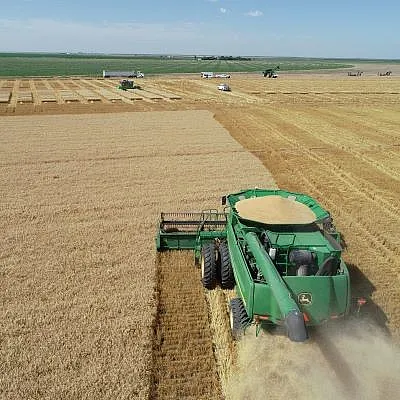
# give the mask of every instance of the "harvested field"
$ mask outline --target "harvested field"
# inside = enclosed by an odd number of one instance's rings
[[[231,93],[219,93],[215,87],[220,81],[186,77],[153,77],[143,81],[149,92],[176,96],[180,101],[132,100],[115,91],[115,83],[101,80],[66,80],[0,81],[1,91],[14,93],[0,105],[1,200],[0,261],[2,304],[0,350],[6,362],[0,369],[0,397],[99,398],[146,398],[151,388],[154,398],[210,398],[210,393],[232,399],[269,397],[274,398],[325,399],[395,399],[400,389],[399,372],[395,366],[399,356],[400,324],[399,256],[400,248],[400,77],[357,76],[325,75],[286,75],[272,81],[255,75],[236,74],[230,79]],[[309,344],[297,348],[280,336],[250,337],[237,347],[231,342],[226,317],[226,300],[233,294],[219,290],[206,294],[206,308],[197,270],[192,270],[194,279],[179,286],[192,267],[190,254],[164,254],[156,268],[153,240],[159,211],[196,210],[218,206],[220,194],[251,186],[274,185],[269,170],[279,188],[308,193],[330,210],[347,246],[344,256],[351,273],[353,295],[367,297],[361,321],[346,325],[338,332],[317,331]],[[195,357],[189,364],[187,354],[173,351],[183,338],[195,340],[184,345],[210,354],[211,339],[215,366],[210,355],[204,365],[211,375],[205,375]],[[103,98],[90,105],[81,98],[66,105],[61,90],[77,96],[78,89],[91,89]],[[186,323],[179,318],[181,311],[199,313],[194,327],[180,330],[167,327]],[[35,94],[45,90],[54,91],[58,102],[37,104]],[[17,104],[17,94],[30,89],[33,94],[33,103]],[[178,356],[188,369],[177,373],[170,367]],[[182,286],[185,307],[169,294]],[[112,103],[100,90],[120,94],[124,100]],[[184,383],[190,375],[204,386],[189,387]],[[308,381],[302,374],[317,365]],[[153,324],[156,333],[164,332],[162,344],[158,335],[153,338]],[[238,356],[237,367],[232,378],[232,363]],[[269,371],[254,378],[253,370]],[[146,274],[137,278],[144,265]],[[233,142],[226,131],[241,144]],[[215,369],[221,380],[215,381]]]
[[[118,89],[119,81],[115,79],[78,79],[27,79],[21,80],[17,79],[13,81],[0,79],[0,102],[8,106],[0,109],[0,113],[22,114],[47,111],[45,103],[55,103],[60,106],[64,106],[65,103],[73,103],[85,105],[95,103],[100,103],[103,105],[111,105],[116,102],[124,101],[131,105],[134,100],[144,100],[145,102],[152,103],[156,100],[170,101],[179,100],[182,98],[180,94],[158,88],[154,84],[147,84],[149,81],[141,82],[141,90],[137,89],[124,91]],[[115,108],[110,110],[120,112],[120,109]],[[59,107],[57,111],[62,112],[62,107]],[[26,104],[31,104],[30,108],[26,108]]]

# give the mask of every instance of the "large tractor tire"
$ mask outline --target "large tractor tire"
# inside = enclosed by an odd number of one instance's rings
[[[221,280],[221,285],[222,289],[233,289],[235,285],[235,280],[231,263],[230,255],[228,246],[226,242],[221,242],[219,246],[219,256]]]
[[[205,244],[202,248],[201,253],[201,275],[203,286],[208,289],[214,289],[216,284],[217,278],[217,268],[216,251],[216,247],[214,242]]]
[[[252,321],[248,316],[242,300],[239,298],[233,298],[230,302],[230,325],[233,338],[237,341],[243,335],[246,328],[250,325]]]

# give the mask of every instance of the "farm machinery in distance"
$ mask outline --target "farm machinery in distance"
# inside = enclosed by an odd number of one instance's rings
[[[227,92],[231,91],[231,89],[229,85],[225,83],[222,83],[218,85],[217,88],[218,90],[223,91],[229,91]]]
[[[126,90],[133,89],[141,89],[140,85],[135,84],[133,80],[123,79],[125,80],[121,80],[119,83],[118,89],[126,91]]]
[[[348,269],[342,258],[342,249],[340,245],[340,234],[336,231],[329,213],[308,195],[281,190],[249,189],[222,197],[223,211],[211,210],[194,213],[162,213],[156,237],[157,251],[194,249],[195,264],[200,264],[203,287],[212,291],[218,283],[223,289],[236,289],[237,297],[230,301],[230,323],[233,337],[238,338],[250,324],[255,324],[257,335],[261,328],[271,326],[284,326],[290,340],[300,342],[308,338],[308,326],[319,325],[331,319],[336,319],[347,315],[350,310],[350,282]]]
[[[278,76],[276,72],[278,69],[279,71],[279,66],[275,67],[277,68],[270,68],[263,71],[263,75],[264,77],[273,78],[277,78]]]

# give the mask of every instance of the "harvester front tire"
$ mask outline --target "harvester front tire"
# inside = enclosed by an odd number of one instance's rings
[[[203,246],[201,252],[201,274],[203,286],[207,289],[214,289],[216,284],[217,278],[217,268],[216,251],[216,247],[214,242],[208,243]]]
[[[235,340],[239,340],[244,333],[246,328],[251,324],[251,320],[248,316],[242,300],[239,298],[235,298],[230,301],[230,324],[232,335]]]
[[[219,246],[219,252],[221,280],[221,285],[222,289],[233,289],[235,286],[235,280],[231,263],[230,255],[228,246],[226,242],[221,242]]]

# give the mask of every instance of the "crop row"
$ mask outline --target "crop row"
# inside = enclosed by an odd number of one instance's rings
[[[256,58],[249,61],[241,60],[205,60],[190,58],[140,57],[119,57],[115,56],[103,57],[95,56],[51,55],[38,56],[26,54],[20,54],[13,56],[0,53],[0,76],[6,77],[43,76],[101,76],[103,70],[140,70],[147,74],[182,73],[198,73],[209,70],[217,72],[260,72],[267,68],[279,65],[281,70],[311,70],[320,69],[350,67],[351,65],[333,60],[320,60],[273,58],[267,59]]]

